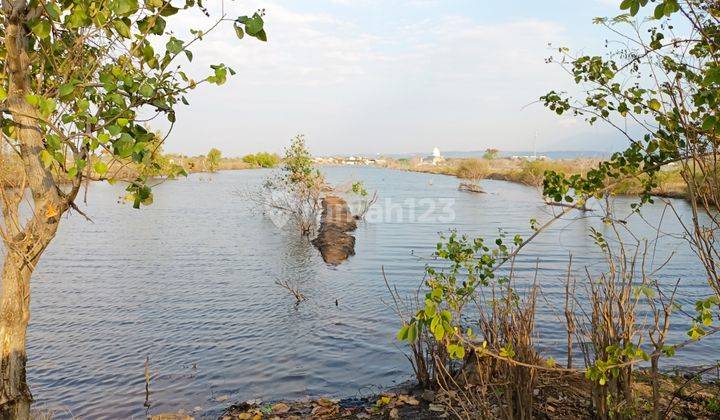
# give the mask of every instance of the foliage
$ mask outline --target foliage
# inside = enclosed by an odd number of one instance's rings
[[[460,178],[467,179],[477,183],[480,180],[486,177],[489,171],[489,166],[486,162],[476,159],[464,159],[459,164],[456,171],[456,175]]]
[[[204,30],[192,29],[187,40],[165,30],[168,19],[197,8],[210,17],[202,3],[190,0],[177,5],[165,0],[119,0],[103,1],[69,0],[57,2],[17,0],[3,1],[0,13],[0,141],[3,154],[7,149],[20,158],[23,175],[13,188],[0,188],[4,221],[0,229],[5,251],[0,308],[0,408],[0,418],[27,417],[27,405],[32,398],[25,377],[25,334],[29,318],[29,285],[32,272],[55,235],[62,215],[72,208],[82,214],[75,202],[81,187],[91,180],[114,181],[117,173],[131,163],[140,166],[139,174],[126,188],[135,208],[152,203],[152,191],[147,179],[164,168],[157,160],[161,140],[144,126],[147,121],[164,116],[172,126],[176,119],[176,106],[187,103],[186,93],[204,84],[223,85],[234,70],[221,63],[210,66],[208,75],[188,75],[183,69],[185,63],[193,60],[193,51],[206,35],[225,21],[232,22],[237,37],[246,35],[266,41],[262,11],[232,20],[223,15]],[[20,217],[20,203],[29,196],[29,217]],[[176,175],[183,171],[173,167]],[[22,294],[28,299],[15,299]]]
[[[505,234],[501,233],[492,248],[481,238],[472,239],[465,235],[459,236],[456,231],[452,231],[448,237],[442,236],[435,253],[436,258],[449,263],[448,267],[439,269],[430,266],[426,267],[427,278],[424,283],[428,290],[425,296],[423,307],[407,322],[403,326],[397,335],[397,339],[415,342],[421,331],[426,330],[439,342],[443,344],[451,358],[462,359],[465,355],[465,349],[462,343],[462,326],[458,324],[464,308],[474,297],[478,286],[488,286],[495,278],[495,271],[499,265],[507,260],[510,254],[510,250],[505,242]],[[522,245],[522,237],[515,236],[512,242],[515,246]],[[507,277],[500,277],[496,282],[501,285],[507,282]],[[469,338],[473,338],[472,329],[465,332]]]
[[[497,158],[498,158],[500,152],[498,149],[492,148],[488,148],[483,155],[483,159],[489,160],[493,160]]]
[[[285,150],[283,171],[285,180],[291,184],[301,184],[311,188],[323,182],[321,173],[314,166],[312,156],[307,148],[304,135],[298,135],[292,139],[291,143]]]
[[[112,179],[100,157],[106,155],[116,159],[128,159],[141,164],[153,151],[154,135],[137,122],[139,111],[147,109],[163,115],[173,124],[175,120],[175,107],[181,102],[187,104],[186,93],[204,83],[222,85],[234,71],[223,64],[212,65],[209,75],[196,80],[184,72],[180,60],[193,60],[191,45],[201,40],[208,31],[192,30],[193,37],[186,41],[165,33],[166,20],[183,11],[202,6],[190,0],[179,8],[166,1],[115,0],[111,2],[91,3],[84,1],[72,1],[57,3],[30,3],[25,13],[27,26],[31,31],[26,34],[28,59],[27,74],[5,74],[0,89],[0,98],[9,105],[0,122],[7,142],[19,144],[17,125],[23,107],[43,132],[45,148],[40,155],[46,170],[55,173],[77,185],[90,174],[91,167],[99,179]],[[258,13],[250,17],[242,16],[233,23],[239,34],[244,32],[259,39],[264,39],[262,15]],[[147,187],[146,178],[139,176],[130,192],[139,195]],[[15,29],[9,18],[9,10],[0,32],[10,35]],[[11,39],[7,35],[5,45],[0,48],[0,56],[9,58],[15,53],[7,47]]]
[[[137,172],[136,177],[153,178],[164,178],[173,179],[179,176],[186,176],[187,173],[183,166],[176,162],[163,152],[163,138],[157,131],[149,142],[148,147],[150,153],[144,156],[143,160],[139,163],[134,163],[133,166]],[[99,163],[95,165],[103,171],[107,170]],[[110,164],[113,163],[111,159]]]
[[[222,156],[221,151],[215,148],[213,148],[208,152],[207,157],[208,169],[212,172],[216,171],[220,163]]]
[[[315,230],[321,209],[320,200],[322,192],[325,187],[325,180],[319,170],[314,167],[312,155],[306,146],[304,136],[299,135],[292,139],[291,144],[285,149],[284,164],[279,173],[274,174],[265,181],[263,191],[256,194],[250,194],[249,199],[261,205],[267,212],[279,212],[293,223],[303,236],[310,236]]]
[[[273,153],[264,152],[260,152],[255,154],[248,154],[241,159],[246,163],[259,167],[264,168],[273,168],[277,166],[280,162],[280,158],[277,154]]]
[[[562,48],[558,51],[570,65],[569,71],[588,94],[583,100],[575,100],[567,95],[553,91],[540,98],[547,107],[559,114],[568,112],[584,116],[592,124],[600,120],[617,128],[630,142],[630,146],[586,174],[569,176],[553,171],[547,172],[544,181],[544,194],[556,201],[572,201],[591,196],[601,197],[617,185],[627,184],[629,180],[641,186],[641,201],[632,205],[638,210],[642,203],[654,201],[651,194],[663,176],[661,171],[669,165],[675,165],[684,185],[693,215],[691,221],[678,219],[687,233],[688,244],[704,266],[715,295],[720,297],[720,274],[716,267],[718,248],[713,238],[720,227],[716,218],[699,218],[699,212],[714,213],[720,200],[720,182],[717,175],[720,92],[720,3],[703,0],[667,0],[652,2],[645,0],[624,0],[620,8],[630,12],[612,19],[597,19],[596,23],[603,25],[623,37],[628,47],[608,57],[590,56],[571,57],[567,49]],[[653,6],[648,28],[633,20],[648,5]],[[689,334],[694,337],[704,336],[711,322],[696,322]],[[676,27],[687,28],[686,33],[676,31]],[[623,129],[629,123],[635,130]],[[717,311],[717,302],[710,305]]]
[[[368,196],[368,192],[365,187],[363,182],[362,181],[358,181],[358,182],[353,183],[351,187],[351,191],[355,194],[359,196],[364,197]]]

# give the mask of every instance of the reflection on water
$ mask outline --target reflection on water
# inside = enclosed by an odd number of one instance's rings
[[[116,202],[123,186],[92,185],[86,210],[94,224],[75,215],[62,222],[60,232],[43,259],[33,280],[32,322],[29,331],[29,379],[39,406],[55,410],[58,416],[123,417],[144,415],[144,360],[149,355],[151,371],[157,373],[151,384],[151,412],[186,410],[199,416],[216,414],[232,400],[291,398],[321,395],[355,395],[410,378],[410,368],[393,339],[398,322],[385,302],[388,297],[380,271],[383,265],[390,281],[404,294],[415,292],[440,232],[450,229],[494,238],[500,228],[511,234],[528,234],[530,218],[546,219],[552,209],[544,205],[535,189],[503,182],[483,181],[487,195],[457,192],[458,181],[451,177],[366,168],[326,168],[330,181],[364,180],[368,189],[378,189],[383,216],[372,216],[355,231],[357,255],[338,267],[327,267],[313,247],[292,232],[279,231],[269,219],[259,215],[234,192],[261,182],[267,171],[243,171],[196,175],[157,187],[154,205],[139,212]],[[604,227],[595,217],[561,222],[531,245],[516,266],[522,280],[530,282],[535,261],[540,260],[539,280],[544,288],[537,317],[543,349],[564,340],[564,329],[557,319],[557,302],[561,302],[568,255],[572,251],[578,271],[587,265],[592,272],[603,269],[597,250],[588,239],[588,226]],[[682,277],[682,303],[691,303],[705,292],[702,269],[677,240],[666,237],[659,248],[655,259],[677,252],[660,277],[664,283]],[[646,221],[633,217],[630,224],[641,234],[654,239],[656,232],[649,226],[661,218],[661,205],[645,208]],[[278,279],[296,282],[309,300],[296,307],[293,298],[273,282]],[[712,361],[711,340],[695,346],[692,357],[677,359],[689,364]],[[674,326],[675,338],[682,337],[689,321],[680,317]],[[629,208],[629,199],[617,199],[620,208]],[[679,230],[669,222],[665,233]],[[676,202],[680,211],[688,211],[684,203]]]

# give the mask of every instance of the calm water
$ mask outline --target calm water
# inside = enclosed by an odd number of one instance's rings
[[[124,187],[92,184],[86,211],[95,223],[88,223],[76,214],[63,221],[59,234],[43,258],[32,283],[32,318],[29,333],[29,378],[38,406],[55,410],[57,417],[145,417],[144,362],[148,356],[153,375],[150,413],[183,409],[199,417],[216,415],[231,402],[239,400],[367,394],[410,378],[410,367],[393,339],[398,322],[386,303],[388,297],[380,270],[383,265],[389,279],[403,294],[416,290],[440,232],[455,228],[462,232],[494,237],[500,227],[511,234],[528,232],[529,218],[547,219],[552,209],[543,204],[536,189],[497,181],[482,182],[488,194],[476,195],[457,191],[457,178],[366,168],[325,168],[328,179],[337,183],[363,179],[369,189],[379,190],[378,211],[357,229],[357,255],[336,269],[325,265],[315,249],[293,233],[277,229],[271,219],[258,213],[236,193],[260,184],[268,171],[243,171],[196,175],[157,187],[154,206],[138,211],[118,202]],[[518,264],[519,282],[530,281],[535,261],[540,260],[539,280],[543,287],[538,319],[543,349],[565,338],[557,317],[569,252],[574,252],[576,268],[602,269],[596,248],[586,239],[589,226],[604,227],[595,217],[562,221],[530,247]],[[660,275],[664,283],[683,277],[682,302],[689,303],[704,293],[701,266],[673,239],[664,235],[680,229],[668,215],[655,265],[672,252],[677,253]],[[674,360],[688,365],[715,361],[712,341],[694,346],[691,355]],[[273,283],[277,279],[295,281],[309,300],[296,308],[290,295]],[[655,238],[657,232],[636,216],[630,223],[644,237]],[[659,204],[643,210],[648,222],[659,221],[663,208]],[[689,323],[685,317],[677,317],[674,336],[680,340]],[[618,207],[628,209],[628,199],[618,199]],[[688,210],[683,202],[675,202],[682,213]]]

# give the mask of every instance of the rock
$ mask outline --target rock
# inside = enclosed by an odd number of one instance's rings
[[[390,419],[399,419],[400,417],[399,412],[397,408],[394,408],[390,410],[389,414],[388,414]]]
[[[272,413],[277,414],[282,414],[287,413],[290,409],[289,405],[284,403],[277,403],[273,405],[272,406]]]
[[[429,402],[434,402],[435,400],[435,393],[431,390],[424,390],[421,395],[421,398],[426,401]]]
[[[435,412],[445,412],[445,407],[439,404],[429,404],[429,410]]]
[[[347,233],[353,231],[357,228],[357,224],[350,211],[346,201],[341,198],[334,196],[328,196],[324,198],[322,203],[323,209],[321,220],[321,225],[317,236],[312,242],[320,251],[323,258],[326,263],[334,265],[338,265],[350,256],[354,255],[355,238]]]

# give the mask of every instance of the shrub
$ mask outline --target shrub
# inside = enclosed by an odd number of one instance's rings
[[[280,162],[280,158],[277,154],[265,152],[261,152],[254,154],[248,154],[241,159],[246,163],[259,167],[264,168],[273,168],[277,166]]]
[[[456,175],[460,178],[467,179],[476,182],[486,177],[489,171],[489,166],[486,162],[476,159],[468,159],[461,161],[456,170]]]

